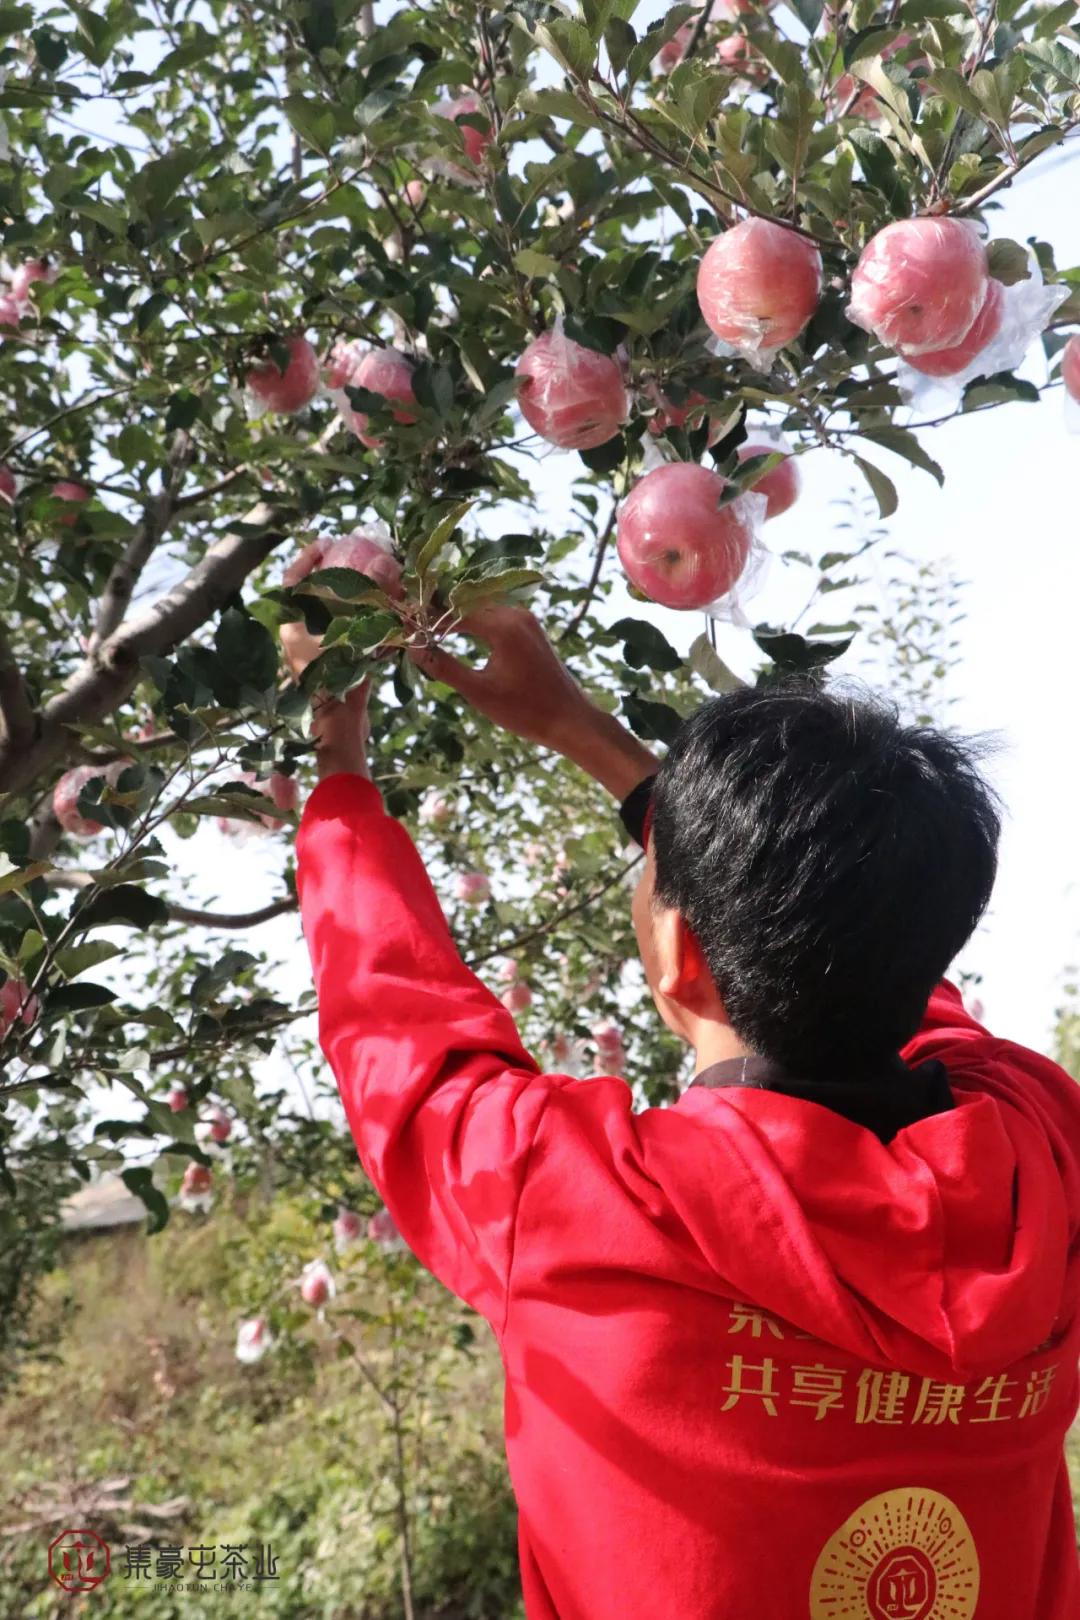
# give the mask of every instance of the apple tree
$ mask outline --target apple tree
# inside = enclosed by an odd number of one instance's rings
[[[546,1062],[582,1074],[629,1063],[650,1103],[671,1097],[681,1055],[646,1017],[622,893],[635,867],[609,807],[577,772],[494,731],[408,660],[407,648],[449,638],[478,603],[528,601],[596,700],[662,746],[689,708],[735,680],[713,646],[712,619],[762,547],[762,521],[795,500],[800,455],[837,457],[888,518],[897,502],[881,453],[942,479],[929,431],[939,416],[1038,400],[1042,387],[1014,373],[1026,347],[1043,350],[1046,388],[1057,387],[1069,323],[1080,321],[1080,270],[1055,264],[1052,220],[1030,245],[995,236],[996,198],[1032,163],[1051,162],[1080,126],[1080,42],[1073,5],[1044,0],[796,0],[770,8],[736,0],[663,8],[627,0],[444,0],[417,8],[351,0],[73,0],[0,7],[0,973],[0,1217],[13,1232],[95,1164],[120,1166],[159,1224],[178,1185],[197,1200],[222,1172],[198,1123],[229,1120],[232,1174],[262,1193],[291,1177],[325,1206],[374,1203],[340,1134],[258,1079],[271,1052],[311,1058],[311,992],[278,989],[259,930],[296,911],[290,838],[311,776],[310,696],[374,677],[372,766],[390,807],[420,838],[467,959],[488,975]],[[759,680],[783,670],[819,680],[853,634],[757,624]],[[826,554],[786,554],[821,593],[857,574],[862,542],[848,532]],[[324,653],[298,686],[285,674],[277,628],[300,617],[324,638]],[[673,650],[651,603],[707,613],[688,657]],[[188,882],[208,860],[227,880],[217,907],[193,902]],[[945,409],[919,415],[919,376],[951,388]],[[239,851],[258,837],[260,891]]]

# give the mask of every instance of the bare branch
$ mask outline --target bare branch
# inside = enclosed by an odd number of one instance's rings
[[[580,625],[588,610],[600,578],[605,557],[614,529],[617,512],[617,504],[613,504],[607,524],[599,539],[591,575],[587,584],[585,596],[578,610],[561,633],[558,639],[560,644]]]
[[[28,747],[34,736],[37,722],[21,671],[18,666],[5,629],[0,624],[0,733],[6,746],[16,749]]]
[[[179,430],[174,436],[163,476],[161,492],[148,503],[143,517],[123,554],[112,569],[103,592],[95,626],[88,643],[88,652],[92,657],[105,640],[121,623],[141,574],[152,553],[167,531],[176,510],[176,499],[193,456],[194,446],[189,433]]]

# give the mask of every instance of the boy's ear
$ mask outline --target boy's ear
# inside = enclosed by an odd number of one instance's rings
[[[684,920],[682,924],[683,934],[683,979],[689,983],[698,983],[710,973],[703,952],[694,932]]]
[[[664,953],[667,963],[658,987],[663,994],[679,999],[682,992],[692,986],[696,987],[708,978],[709,970],[699,943],[690,927],[678,912],[669,910],[660,924],[664,935]]]

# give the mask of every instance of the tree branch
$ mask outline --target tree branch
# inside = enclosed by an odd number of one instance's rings
[[[17,750],[28,747],[34,736],[37,722],[26,688],[22,673],[17,664],[4,627],[0,624],[0,731],[4,746]]]
[[[587,612],[598,584],[605,557],[614,529],[618,507],[614,503],[606,526],[600,537],[591,574],[587,583],[585,596],[576,613],[561,633],[558,639],[560,645],[580,625]]]
[[[194,926],[232,930],[241,930],[256,926],[280,916],[297,911],[298,905],[297,897],[289,895],[250,912],[238,913],[221,913],[188,907],[178,903],[166,902],[169,920]],[[69,871],[51,873],[46,880],[51,888],[81,890],[91,886],[95,881],[88,873]]]
[[[36,737],[28,747],[13,749],[9,738],[0,743],[0,792],[13,793],[29,785],[68,752],[71,741],[69,728],[99,722],[125,701],[140,680],[142,657],[169,653],[218,610],[285,536],[281,525],[293,512],[260,500],[244,515],[242,531],[228,531],[180,581],[155,603],[114,630],[44,708]]]
[[[89,639],[87,650],[92,657],[105,640],[121,623],[141,574],[152,553],[167,531],[175,512],[177,497],[194,453],[193,441],[188,433],[181,430],[174,435],[162,481],[162,491],[148,503],[143,517],[123,554],[111,571],[103,592],[94,629]]]

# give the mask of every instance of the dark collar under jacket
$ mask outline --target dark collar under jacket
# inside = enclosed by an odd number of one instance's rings
[[[761,1057],[747,1056],[713,1063],[696,1075],[690,1085],[714,1088],[742,1086],[771,1091],[819,1104],[871,1131],[886,1145],[900,1130],[916,1121],[953,1109],[954,1101],[943,1064],[932,1059],[910,1070],[897,1055],[890,1067],[872,1075],[851,1079],[806,1080],[790,1074],[779,1065]]]

